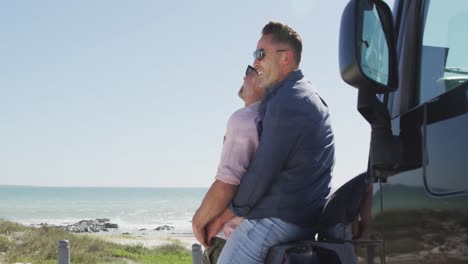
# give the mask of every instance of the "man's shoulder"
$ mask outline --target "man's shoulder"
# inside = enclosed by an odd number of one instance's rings
[[[305,98],[317,97],[316,91],[313,85],[306,79],[302,78],[294,82],[292,82],[278,90],[277,94],[271,101],[272,105],[277,105],[280,107],[290,107],[294,108],[297,107],[301,107],[301,102]]]
[[[231,118],[238,119],[250,119],[255,118],[258,114],[258,104],[260,103],[256,103],[255,106],[247,106],[239,109],[234,112],[231,116]]]
[[[232,126],[244,126],[249,123],[254,122],[256,122],[256,120],[259,114],[257,110],[250,107],[244,107],[235,111],[231,116],[229,120],[229,125]]]
[[[298,118],[302,116],[308,116],[308,118],[317,119],[321,119],[328,115],[328,107],[318,94],[316,89],[309,81],[304,78],[302,78],[283,90],[279,90],[277,95],[269,104],[267,109],[280,113],[284,113],[281,115],[291,115]]]

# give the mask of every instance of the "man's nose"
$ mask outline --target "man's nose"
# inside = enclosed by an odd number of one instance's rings
[[[258,68],[256,67],[260,65],[260,60],[256,57],[254,57],[254,63],[252,65],[255,67],[253,68]]]
[[[258,66],[260,66],[260,62],[256,57],[254,60],[253,67],[257,69]]]

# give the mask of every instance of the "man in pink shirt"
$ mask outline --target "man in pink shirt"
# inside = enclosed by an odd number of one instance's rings
[[[228,122],[220,161],[214,183],[211,186],[204,198],[200,207],[196,212],[192,220],[192,225],[194,234],[197,239],[206,248],[204,259],[204,263],[216,263],[219,255],[226,241],[232,232],[242,219],[239,217],[233,217],[232,213],[227,209],[228,205],[232,199],[243,175],[246,171],[255,152],[259,141],[258,137],[257,124],[259,116],[258,112],[258,108],[264,92],[258,86],[258,73],[253,67],[249,65],[246,70],[243,84],[238,94],[242,98],[245,103],[245,107],[240,109],[233,113]]]

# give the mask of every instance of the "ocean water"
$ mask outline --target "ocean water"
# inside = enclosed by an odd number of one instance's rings
[[[192,233],[191,220],[195,211],[199,206],[208,188],[115,188],[61,187],[34,187],[12,186],[0,186],[0,218],[17,222],[27,225],[35,225],[43,223],[58,225],[66,225],[86,219],[107,218],[113,223],[118,223],[119,229],[115,232],[138,232],[142,229],[146,229],[145,232],[150,232],[159,226],[168,225],[175,228],[170,233]]]

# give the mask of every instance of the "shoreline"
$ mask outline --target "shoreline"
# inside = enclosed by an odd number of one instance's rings
[[[96,233],[80,233],[76,235],[82,235],[99,238],[106,241],[124,245],[141,245],[148,248],[156,247],[169,244],[178,244],[190,250],[191,250],[193,243],[199,243],[196,239],[192,233],[180,233],[182,234],[174,233],[148,234],[143,233],[141,234],[123,234],[104,232],[100,232]]]

